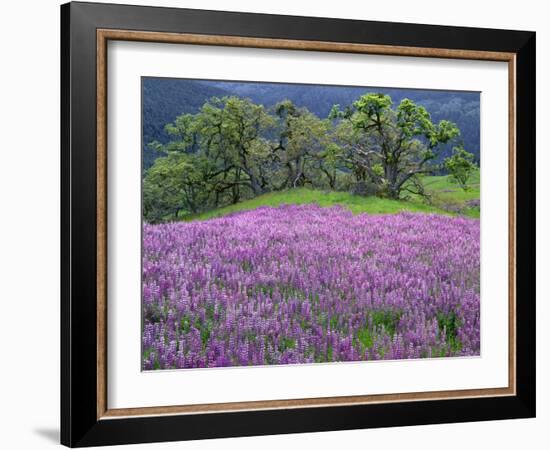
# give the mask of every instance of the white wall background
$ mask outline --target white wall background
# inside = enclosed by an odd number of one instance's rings
[[[59,0],[28,0],[3,3],[0,18],[0,41],[2,60],[0,91],[1,156],[0,187],[0,296],[2,309],[0,315],[0,447],[40,449],[57,445],[59,437],[59,76]],[[441,0],[393,0],[389,2],[359,2],[351,0],[323,0],[309,1],[283,0],[260,2],[252,0],[180,0],[149,1],[131,0],[136,4],[377,20],[532,30],[537,31],[537,128],[537,173],[537,245],[538,407],[536,419],[293,435],[145,445],[134,448],[234,449],[357,448],[459,449],[488,447],[502,449],[547,448],[550,422],[550,391],[547,381],[550,375],[550,328],[544,320],[550,313],[548,304],[550,289],[545,281],[550,271],[550,264],[543,253],[550,250],[550,235],[542,230],[550,230],[550,216],[546,209],[550,188],[542,171],[550,165],[547,137],[543,135],[550,116],[543,104],[550,100],[548,84],[542,82],[549,79],[550,30],[544,2],[534,0],[489,2],[466,0],[447,4]]]

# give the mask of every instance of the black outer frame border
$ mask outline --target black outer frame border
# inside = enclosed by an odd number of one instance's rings
[[[73,2],[61,7],[61,443],[72,447],[322,431],[535,417],[535,82],[535,32],[532,32],[258,14]],[[516,396],[306,408],[97,420],[96,273],[97,267],[96,232],[96,33],[97,28],[257,37],[506,52],[516,53],[516,109],[517,113],[516,154],[517,323]]]

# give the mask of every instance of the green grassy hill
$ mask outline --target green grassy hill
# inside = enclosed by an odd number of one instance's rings
[[[456,183],[453,183],[447,175],[443,176],[429,176],[424,178],[425,188],[433,192],[439,192],[439,193],[455,200],[461,200],[465,201],[475,199],[479,199],[480,195],[480,173],[477,169],[472,175],[468,183],[469,188],[467,191],[463,191]]]
[[[300,188],[286,191],[268,193],[246,201],[214,210],[194,215],[185,216],[183,220],[203,220],[226,215],[235,212],[254,209],[261,206],[267,206],[276,207],[285,204],[317,204],[324,207],[340,205],[349,209],[354,213],[365,213],[378,214],[397,213],[403,211],[446,214],[446,211],[421,203],[391,200],[374,197],[365,197],[355,196],[345,192],[326,192]]]
[[[365,197],[353,195],[347,192],[323,191],[301,188],[284,191],[267,193],[258,197],[214,210],[192,215],[183,216],[181,220],[204,220],[240,211],[254,209],[261,206],[276,207],[285,204],[317,204],[323,207],[340,205],[349,209],[355,214],[361,213],[378,214],[391,214],[405,211],[414,212],[444,214],[460,214],[479,218],[479,207],[468,203],[479,199],[479,172],[473,175],[469,185],[469,190],[464,191],[458,186],[450,181],[449,176],[432,176],[424,178],[425,187],[432,197],[432,204],[428,204],[420,198],[413,196],[408,200],[394,200],[376,197]]]
[[[479,218],[480,212],[479,204],[480,196],[480,173],[478,169],[472,175],[468,183],[468,190],[465,191],[456,184],[452,182],[449,176],[428,176],[423,179],[426,191],[431,195],[431,202],[434,206],[451,212],[458,213],[472,217]],[[421,199],[412,197],[412,201],[421,201]]]

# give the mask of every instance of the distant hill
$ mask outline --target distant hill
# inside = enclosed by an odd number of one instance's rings
[[[444,91],[411,89],[328,86],[276,83],[237,82],[152,78],[144,78],[143,83],[143,145],[154,140],[167,143],[168,137],[163,131],[164,125],[183,113],[195,113],[211,96],[236,95],[249,98],[253,101],[269,107],[284,99],[288,99],[297,105],[306,107],[320,117],[326,117],[334,104],[340,104],[342,108],[350,104],[361,95],[367,92],[379,92],[390,95],[394,103],[398,103],[404,98],[408,98],[426,107],[435,121],[446,119],[455,122],[460,128],[465,148],[476,155],[478,162],[480,147],[480,94],[475,92]],[[157,155],[153,155],[149,149],[144,148],[144,168],[149,167]],[[449,155],[451,147],[443,149],[443,156]]]
[[[223,89],[190,80],[162,78],[147,78],[142,79],[142,123],[143,163],[144,168],[150,167],[158,155],[147,148],[147,144],[155,140],[164,143],[168,141],[169,137],[164,131],[164,126],[183,113],[197,113],[206,100],[214,96],[228,95]]]

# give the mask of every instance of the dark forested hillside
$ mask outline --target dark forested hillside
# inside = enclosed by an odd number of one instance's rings
[[[164,78],[147,78],[142,79],[142,113],[143,165],[144,169],[149,168],[158,155],[147,147],[147,144],[155,140],[163,143],[167,142],[168,137],[164,132],[164,126],[172,121],[179,115],[185,112],[196,113],[209,97],[228,95],[225,91],[212,85],[207,85],[196,81]]]
[[[333,105],[338,104],[343,108],[349,105],[361,95],[367,92],[378,92],[389,95],[396,104],[404,98],[408,98],[426,107],[435,122],[444,119],[455,122],[460,130],[465,148],[479,160],[480,142],[480,94],[476,92],[443,91],[411,89],[306,85],[294,84],[214,81],[153,78],[143,78],[143,124],[144,168],[149,167],[157,156],[145,144],[155,140],[164,143],[169,140],[163,129],[165,124],[173,121],[175,117],[183,113],[196,113],[207,100],[214,96],[235,95],[248,98],[269,108],[284,99],[288,99],[298,106],[304,106],[321,118],[327,117]],[[450,156],[451,146],[442,150],[441,157]]]

